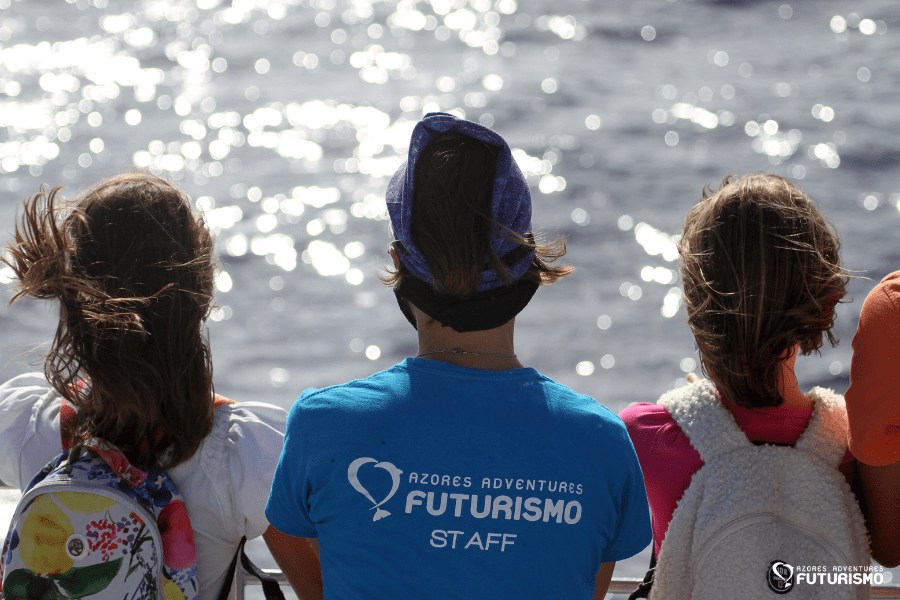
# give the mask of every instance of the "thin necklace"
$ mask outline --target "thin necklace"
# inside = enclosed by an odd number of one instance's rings
[[[460,355],[472,355],[490,357],[516,357],[516,354],[494,354],[466,351],[459,349],[443,349],[445,350],[440,350],[421,353],[415,356],[416,358],[439,353],[448,353]]]

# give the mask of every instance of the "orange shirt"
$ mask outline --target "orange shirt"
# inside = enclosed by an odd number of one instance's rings
[[[859,461],[872,466],[882,466],[900,462],[900,270],[887,276],[873,289],[864,302],[857,331],[852,343],[851,385],[845,396],[850,428],[850,450]]]

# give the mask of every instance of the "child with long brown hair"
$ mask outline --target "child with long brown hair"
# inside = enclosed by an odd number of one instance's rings
[[[841,266],[837,234],[807,194],[777,175],[752,174],[737,178],[727,177],[718,190],[705,189],[701,201],[688,212],[679,246],[685,307],[707,381],[694,377],[688,386],[665,394],[658,404],[638,403],[621,412],[640,459],[651,508],[655,547],[661,563],[680,564],[693,554],[682,538],[667,544],[668,535],[711,525],[692,512],[714,493],[722,515],[754,503],[733,484],[751,475],[743,467],[731,472],[725,466],[727,453],[751,446],[744,464],[769,461],[777,465],[773,479],[756,485],[764,491],[799,480],[803,475],[788,468],[792,454],[767,454],[763,447],[796,445],[813,454],[824,448],[837,457],[833,465],[823,463],[822,477],[834,483],[836,501],[847,516],[833,527],[846,527],[847,556],[868,563],[861,513],[844,479],[852,482],[854,465],[846,450],[847,419],[842,397],[819,387],[804,395],[793,372],[797,356],[817,352],[825,340],[837,344],[831,331],[836,317],[835,307],[845,295],[848,276]],[[679,582],[666,581],[660,597],[706,597],[701,593],[690,596],[694,564],[689,563]],[[714,464],[707,477],[694,486],[699,471],[708,463]],[[802,521],[816,516],[803,513],[812,503],[790,518]],[[716,542],[744,534],[735,527]],[[763,586],[767,563],[752,584]],[[789,511],[784,498],[776,498],[772,503]],[[737,585],[733,573],[721,573]],[[764,505],[752,508],[768,515]],[[776,510],[772,520],[784,516]],[[757,573],[748,565],[751,579]]]
[[[188,195],[163,179],[144,172],[130,172],[99,182],[69,203],[62,200],[61,187],[43,190],[25,201],[24,214],[16,224],[15,239],[6,248],[2,259],[16,273],[18,289],[9,303],[28,297],[58,301],[60,320],[44,364],[44,373],[18,376],[0,386],[0,480],[23,489],[35,474],[62,449],[61,406],[72,406],[77,413],[74,427],[65,432],[74,446],[96,436],[115,445],[133,465],[159,465],[166,469],[183,496],[193,529],[202,598],[217,597],[241,537],[257,537],[269,527],[263,511],[268,488],[282,444],[286,413],[275,406],[217,400],[213,392],[212,363],[203,325],[213,305],[215,260],[212,237],[201,219],[193,214]]]

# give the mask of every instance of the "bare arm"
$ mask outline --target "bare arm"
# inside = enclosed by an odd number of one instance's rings
[[[900,462],[885,466],[872,466],[859,462],[858,467],[859,477],[865,499],[862,503],[871,539],[873,558],[884,566],[891,568],[900,565],[900,502]]]
[[[603,600],[606,595],[608,588],[610,584],[615,566],[616,562],[608,562],[606,563],[602,563],[595,577],[595,586],[593,600]]]
[[[843,462],[837,467],[839,471],[844,477],[857,499],[864,514],[865,510],[862,499],[863,493],[859,477],[859,471],[858,467],[860,463],[854,459],[854,460]]]
[[[900,371],[897,367],[897,358],[900,354],[900,295],[898,295],[896,275],[892,275],[870,292],[862,307],[858,329],[852,341],[851,385],[846,394],[846,404],[850,428],[850,449],[858,461],[858,495],[870,535],[873,558],[887,568],[900,565],[900,465],[897,448],[900,437],[897,433],[897,389],[900,384]]]
[[[323,600],[323,587],[321,573],[321,567],[318,554],[319,548],[316,539],[301,538],[288,535],[281,532],[270,525],[263,536],[271,553],[292,587],[301,600]]]

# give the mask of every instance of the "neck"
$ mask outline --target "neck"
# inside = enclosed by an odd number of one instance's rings
[[[795,362],[800,348],[795,347],[788,357],[783,360],[779,365],[779,391],[783,399],[782,406],[786,407],[805,408],[809,407],[813,402],[801,392],[795,374]]]
[[[514,319],[499,327],[490,330],[461,333],[443,325],[423,313],[413,306],[416,319],[419,342],[417,355],[429,360],[433,360],[470,368],[494,371],[524,368],[515,355],[513,339]]]

